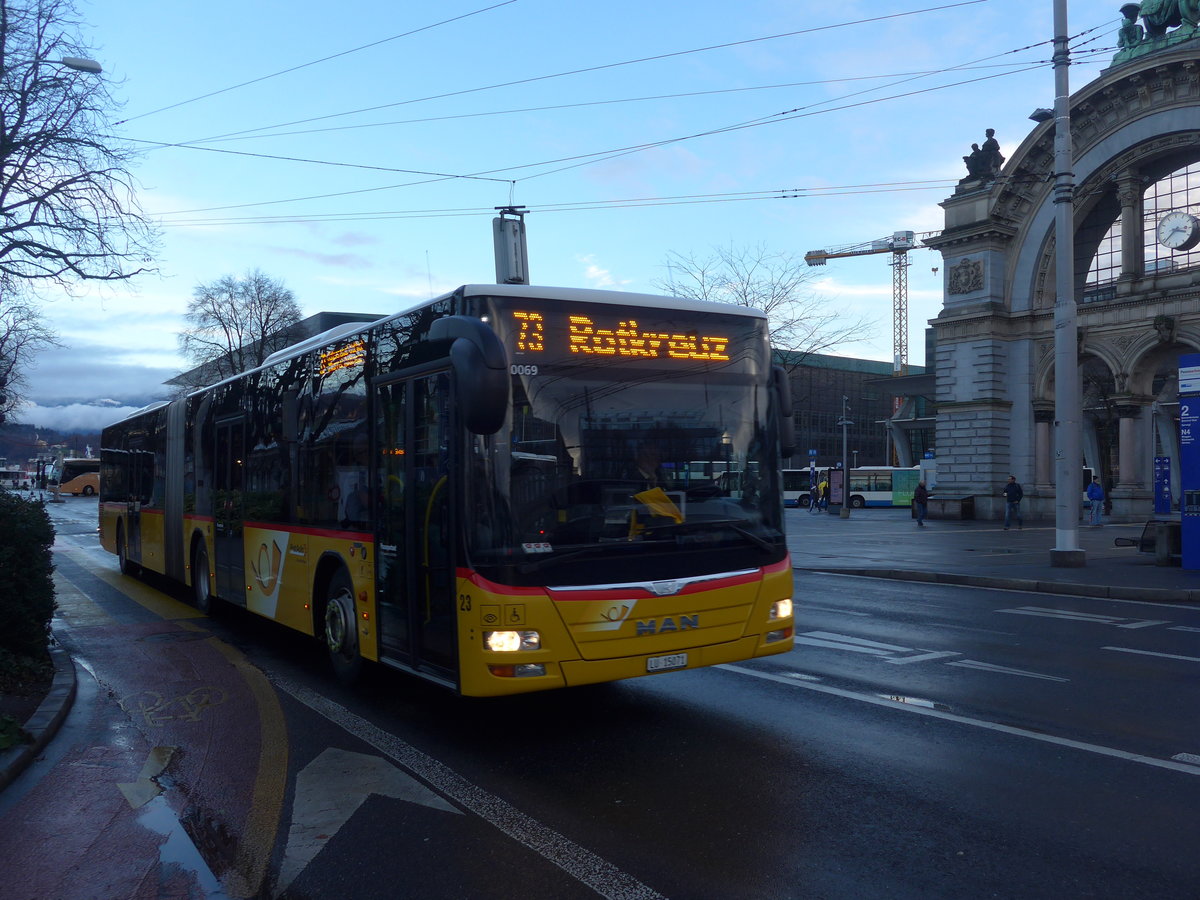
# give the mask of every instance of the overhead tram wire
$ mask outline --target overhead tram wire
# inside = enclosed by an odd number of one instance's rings
[[[552,203],[527,206],[530,212],[546,213],[638,208],[644,207],[784,199],[802,199],[837,196],[931,190],[944,190],[956,183],[952,178],[925,181],[842,185],[807,188],[785,188],[762,191],[732,192],[664,197],[641,197],[618,199]],[[494,206],[464,208],[375,211],[359,213],[337,213],[285,216],[218,217],[202,219],[184,219],[160,222],[161,227],[189,227],[223,225],[287,224],[352,222],[415,218],[437,218],[494,215]]]
[[[804,107],[698,133],[651,143],[540,162],[479,172],[468,175],[454,175],[435,173],[426,173],[413,170],[385,169],[391,171],[409,171],[415,174],[428,174],[436,176],[428,180],[351,191],[269,201],[263,201],[166,213],[162,215],[199,213],[271,205],[376,192],[458,178],[481,178],[501,172],[511,172],[515,169],[552,165],[561,162],[575,162],[574,165],[527,176],[524,180],[599,162],[657,147],[705,136],[735,131],[757,126],[856,107],[988,80],[1013,74],[1019,74],[1046,65],[1043,60],[1021,69],[905,93],[822,110],[812,110]],[[1038,47],[1047,42],[1038,42],[1033,44],[937,70],[934,74],[953,72],[971,68],[980,63]],[[231,153],[239,152],[184,144],[162,144],[179,148]],[[242,155],[271,159],[276,158],[304,161],[295,158],[275,157],[270,155],[246,153]],[[850,94],[838,99],[846,99],[873,90],[869,89]],[[1079,34],[1083,35],[1107,26],[1097,26]],[[915,78],[906,77],[894,84],[907,83]],[[513,183],[516,179],[502,179],[496,178],[491,180]],[[837,101],[827,100],[812,105],[816,106]],[[892,85],[886,85],[875,89],[881,89]]]
[[[518,0],[504,0],[490,6],[424,26],[318,59],[220,89],[120,120],[113,125],[120,125],[235,90],[358,52],[455,22],[518,2]]]
[[[162,215],[185,214],[247,208],[363,194],[426,184],[442,180],[476,178],[480,179],[500,173],[570,162],[574,165],[530,175],[522,179],[503,179],[494,177],[490,180],[511,182],[517,180],[525,180],[600,162],[641,151],[697,138],[826,113],[835,112],[856,107],[993,79],[1032,70],[1046,64],[1040,62],[1019,70],[993,74],[979,78],[924,89],[821,110],[812,110],[801,113],[797,109],[786,113],[778,113],[745,122],[650,143],[543,161],[459,175],[426,173],[420,171],[395,169],[389,171],[408,171],[414,174],[428,174],[436,176],[426,180],[334,193],[175,211]],[[176,148],[236,154],[241,152],[182,143],[163,145]],[[270,155],[245,153],[244,155],[267,159],[277,158]],[[289,161],[299,161],[294,158],[277,157]],[[951,67],[940,72],[954,71],[957,67]],[[837,100],[827,100],[813,105],[819,105]],[[858,96],[861,91],[846,96]],[[965,63],[961,66],[970,66],[974,63]]]
[[[826,86],[843,83],[942,74],[946,69],[936,69],[913,72],[855,76],[799,82],[752,86],[600,100],[455,114],[320,128],[258,134],[245,134],[228,138],[205,140],[202,144],[265,139],[409,125],[466,119],[624,104],[783,89]],[[1003,66],[979,66],[963,65],[960,70],[979,68],[999,68]],[[1013,62],[1004,66],[1026,66],[1024,62]],[[165,146],[191,146],[200,144],[170,144]]]
[[[1049,59],[1027,64],[1025,68],[944,85],[823,109],[811,109],[825,104],[843,101],[849,98],[910,82],[926,76],[920,75],[902,78],[887,85],[881,85],[794,109],[686,136],[542,163],[542,165],[579,160],[573,164],[530,175],[519,180],[527,180],[602,162],[639,152],[688,140],[817,115],[897,99],[1031,71],[1049,64]],[[959,71],[981,63],[1033,49],[1053,42],[1040,41],[1022,47],[937,70],[934,74],[944,74]],[[1082,32],[1072,40],[1107,26],[1101,25]],[[513,172],[511,168],[487,170],[487,175],[502,171]]]
[[[991,0],[959,0],[953,3],[810,28],[784,33],[659,54],[651,56],[571,70],[460,90],[324,115],[189,140],[187,144],[201,144],[213,141],[336,118],[418,103],[515,86],[677,57],[809,34],[957,8],[987,2]]]

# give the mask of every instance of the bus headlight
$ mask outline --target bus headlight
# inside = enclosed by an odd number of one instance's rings
[[[488,650],[496,652],[510,652],[540,649],[540,634],[535,631],[484,631],[483,636],[484,647]]]
[[[781,600],[777,601],[772,605],[768,619],[775,620],[793,617],[793,602],[791,598]]]

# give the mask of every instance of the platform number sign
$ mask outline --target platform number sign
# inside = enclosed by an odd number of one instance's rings
[[[1182,492],[1181,514],[1182,562],[1184,568],[1200,570],[1200,420],[1200,354],[1190,354],[1179,357],[1179,407],[1180,477]]]

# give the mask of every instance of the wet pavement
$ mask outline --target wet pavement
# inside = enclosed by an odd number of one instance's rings
[[[926,520],[926,527],[918,528],[908,509],[853,509],[848,517],[790,509],[786,511],[789,547],[794,569],[867,575],[887,578],[996,587],[1116,599],[1200,603],[1200,571],[1156,565],[1155,553],[1139,552],[1136,547],[1115,547],[1115,538],[1139,539],[1145,523],[1107,523],[1097,528],[1081,524],[1077,534],[1078,548],[1084,551],[1084,566],[1064,569],[1051,565],[1051,552],[1056,546],[1056,531],[1053,521],[1025,522],[1024,527],[1005,530],[1001,521]]]
[[[111,696],[89,704],[88,739],[80,742],[69,724],[55,742],[76,694],[76,665],[61,647],[53,653],[58,673],[50,695],[26,726],[38,742],[0,753],[0,816],[11,845],[0,850],[6,862],[8,896],[33,898],[55,896],[192,896],[254,896],[270,849],[260,847],[253,862],[240,860],[231,866],[242,878],[224,878],[223,891],[201,861],[169,860],[168,848],[191,845],[173,832],[194,810],[167,810],[156,777],[171,761],[177,777],[201,780],[218,776],[218,770],[160,757],[189,742],[182,734],[151,741],[138,729],[129,727],[130,714],[184,728],[205,722],[200,757],[229,754],[260,759],[240,771],[255,771],[265,760],[279,778],[282,760],[270,759],[270,745],[241,746],[223,718],[207,717],[203,711],[220,701],[221,707],[246,706],[243,715],[253,717],[269,690],[221,655],[186,621],[157,620],[137,623],[139,653],[125,663],[130,680]],[[1139,538],[1143,522],[1078,528],[1078,544],[1086,563],[1075,569],[1050,565],[1057,533],[1052,522],[1029,523],[1006,531],[999,522],[930,520],[920,529],[907,510],[855,510],[847,517],[790,509],[786,511],[789,545],[799,584],[812,571],[1132,600],[1200,603],[1200,572],[1156,564],[1155,554],[1113,544],[1115,538]],[[246,777],[215,792],[227,807],[218,818],[238,824],[230,832],[269,832],[248,802],[256,788]],[[153,691],[138,693],[136,672],[156,654],[153,668],[171,675]],[[56,848],[53,855],[12,853],[32,842],[38,846]],[[125,725],[95,720],[106,712],[124,714]],[[32,763],[40,767],[36,780],[15,778]],[[73,608],[59,599],[69,617]]]

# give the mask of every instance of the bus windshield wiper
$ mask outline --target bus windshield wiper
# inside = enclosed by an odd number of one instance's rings
[[[742,520],[732,519],[721,519],[719,520],[696,520],[677,523],[665,523],[646,526],[644,534],[664,532],[701,533],[713,527],[727,528],[750,541],[763,550],[771,550],[775,547],[769,540],[751,531],[742,525]]]

